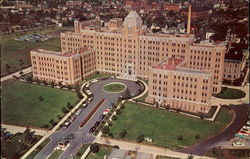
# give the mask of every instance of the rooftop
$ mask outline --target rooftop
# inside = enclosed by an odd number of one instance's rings
[[[167,60],[152,68],[158,69],[171,70],[176,70],[176,68],[180,63],[184,61],[184,60],[181,59],[169,58]]]

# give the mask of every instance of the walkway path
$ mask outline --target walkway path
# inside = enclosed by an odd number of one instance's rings
[[[27,128],[28,127],[21,126],[11,125],[5,124],[1,124],[2,129],[3,128],[4,128],[8,129],[6,130],[14,134],[19,132],[23,133]],[[33,128],[28,128],[32,131],[34,131],[35,135],[39,135],[43,136],[49,132],[48,130],[45,130]]]
[[[166,156],[186,159],[187,158],[189,154],[182,153],[178,152],[176,152],[162,148],[155,147],[153,146],[145,145],[137,143],[133,143],[124,141],[121,141],[113,139],[109,139],[101,137],[96,137],[95,142],[100,144],[111,145],[111,146],[118,145],[120,149],[130,150],[134,150],[140,152],[149,153],[153,154],[153,158],[156,158],[157,155],[164,156]],[[194,156],[194,159],[211,159],[210,157],[202,156]]]
[[[1,78],[1,82],[5,81],[12,78],[13,76],[14,75],[18,77],[21,76],[20,73],[22,70],[23,74],[22,75],[29,73],[32,71],[32,67],[28,67],[28,68],[23,69],[9,75],[2,77]]]

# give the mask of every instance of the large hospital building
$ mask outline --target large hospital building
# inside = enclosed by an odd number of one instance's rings
[[[168,106],[192,112],[208,112],[210,108],[212,93],[219,93],[221,89],[224,68],[224,59],[226,48],[224,45],[217,43],[209,43],[203,44],[194,42],[194,35],[190,33],[190,23],[191,7],[189,7],[189,16],[188,20],[187,33],[183,34],[175,34],[153,33],[144,25],[140,16],[134,11],[130,12],[124,21],[119,18],[111,19],[105,26],[97,25],[86,25],[85,22],[75,21],[74,28],[74,32],[66,32],[61,34],[61,44],[62,52],[57,52],[42,50],[40,49],[31,51],[31,56],[33,71],[33,77],[38,79],[50,81],[61,82],[68,84],[74,84],[83,80],[90,75],[98,71],[128,77],[143,79],[147,79],[149,87],[147,102],[158,103],[162,106]]]

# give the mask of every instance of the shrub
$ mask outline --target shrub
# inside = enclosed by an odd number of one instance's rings
[[[110,131],[108,126],[104,126],[102,130],[103,135],[104,134],[108,134],[109,132]]]
[[[127,131],[126,130],[122,130],[119,134],[120,139],[121,138],[123,138],[127,135]]]
[[[126,108],[125,107],[123,103],[120,107],[122,109]]]
[[[198,133],[196,136],[195,134],[195,139],[199,139],[200,137],[200,135]]]
[[[95,143],[93,144],[91,144],[90,149],[91,152],[96,153],[99,151],[99,145]]]
[[[136,138],[136,142],[140,143],[143,142],[144,138],[144,135],[142,134],[138,135]]]
[[[40,96],[37,98],[41,101],[45,100],[44,99],[42,96]]]
[[[108,134],[109,137],[113,138],[114,137],[112,133],[110,131]]]
[[[117,109],[116,112],[117,114],[121,114],[121,110],[119,109]]]
[[[177,140],[183,140],[183,136],[181,135],[180,134],[177,138]]]
[[[112,117],[112,120],[117,120],[117,118],[114,114]]]
[[[119,149],[119,146],[118,145],[114,145],[113,148],[118,149]]]

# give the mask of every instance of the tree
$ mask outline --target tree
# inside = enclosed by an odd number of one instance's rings
[[[99,145],[95,143],[93,144],[91,144],[90,149],[91,152],[96,153],[99,151]]]
[[[45,124],[46,125],[41,126],[46,129],[49,128],[49,125]]]
[[[23,65],[24,63],[21,58],[20,60],[19,58],[20,65]]]
[[[62,108],[61,109],[63,113],[68,113],[68,110],[64,107]]]
[[[113,138],[114,136],[110,131],[108,134],[109,137]]]
[[[122,109],[126,108],[125,107],[125,105],[123,104],[119,107]]]
[[[42,96],[40,96],[37,98],[41,101],[45,100],[44,99]]]
[[[116,112],[116,114],[121,114],[121,110],[119,109],[117,109]]]
[[[113,120],[117,120],[117,118],[114,114],[111,119]]]
[[[181,135],[180,134],[177,138],[177,140],[183,140],[183,136]]]
[[[42,83],[45,85],[49,84],[46,82],[48,81],[43,80]]]
[[[120,139],[121,138],[123,138],[127,135],[127,131],[126,130],[122,130],[119,134]]]
[[[30,83],[32,82],[32,77],[27,77],[26,80],[29,84]]]
[[[49,122],[52,126],[56,125],[56,123],[52,118]]]
[[[138,135],[136,138],[136,142],[140,143],[143,142],[144,138],[144,135],[142,134]]]
[[[198,133],[196,136],[195,134],[195,139],[199,139],[200,137],[200,135]]]
[[[55,86],[55,82],[52,81],[51,83],[51,87],[54,87]]]
[[[33,138],[34,132],[30,132],[32,131],[27,127],[23,134],[24,135],[24,139],[25,143],[29,144],[32,140]]]
[[[102,130],[102,133],[105,134],[109,133],[110,130],[108,126],[104,126]]]
[[[70,109],[72,108],[72,106],[68,101],[67,103],[67,108]]]
[[[22,75],[23,75],[23,71],[20,71],[19,74]]]
[[[59,81],[58,85],[61,89],[62,88],[64,87],[61,81],[60,83]]]
[[[193,159],[193,156],[191,152],[190,156],[189,154],[187,159]]]

